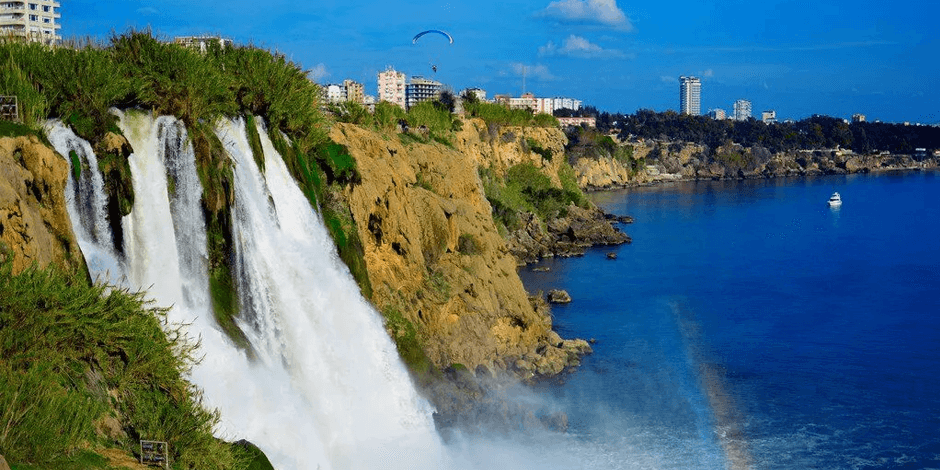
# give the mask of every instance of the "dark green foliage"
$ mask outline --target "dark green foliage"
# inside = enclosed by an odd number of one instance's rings
[[[540,143],[536,140],[531,138],[527,138],[526,143],[529,149],[542,157],[542,159],[549,162],[552,161],[553,155],[552,150],[541,147]]]
[[[31,129],[30,127],[23,124],[10,121],[0,120],[0,137],[13,137],[35,135],[39,135],[38,131]]]
[[[112,37],[110,50],[116,63],[134,77],[138,77],[132,103],[153,110],[159,114],[175,115],[190,126],[200,121],[212,122],[220,116],[236,114],[239,110],[230,90],[232,80],[224,73],[220,64],[209,60],[194,49],[159,40],[148,31],[131,31],[122,35]]]
[[[402,359],[420,385],[425,385],[439,373],[425,353],[422,347],[418,332],[414,324],[410,321],[396,308],[388,307],[382,311],[385,321],[385,326],[387,331],[392,338]]]
[[[906,126],[899,124],[868,122],[845,123],[842,119],[818,115],[798,121],[767,124],[754,119],[743,121],[715,120],[702,116],[690,116],[669,111],[661,113],[649,110],[640,110],[632,115],[613,114],[607,116],[604,126],[598,117],[598,127],[601,132],[619,131],[621,138],[640,138],[695,142],[704,145],[713,151],[731,141],[746,147],[761,146],[773,153],[782,151],[826,149],[838,147],[848,148],[860,153],[881,150],[896,153],[907,153],[917,147],[932,149],[940,148],[940,128],[932,126]]]
[[[73,150],[69,150],[69,157],[71,164],[74,179],[77,183],[81,178],[82,168],[82,163],[76,152]]]
[[[260,137],[255,124],[255,120],[253,115],[250,114],[246,116],[246,130],[247,136],[252,152],[255,161],[261,171],[263,172],[265,167],[264,165],[265,159]]]
[[[479,241],[471,234],[461,234],[458,239],[457,251],[464,255],[478,255],[483,251]]]
[[[330,142],[320,147],[317,156],[317,160],[327,176],[327,184],[338,183],[342,185],[353,184],[360,182],[360,176],[357,169],[355,160],[349,154],[348,149],[344,146]]]
[[[568,163],[563,163],[558,170],[558,176],[564,192],[564,199],[582,208],[586,208],[591,205],[587,198],[582,192],[578,183],[576,174],[573,168]]]
[[[181,375],[192,363],[193,344],[173,327],[166,333],[165,310],[149,307],[141,295],[119,289],[89,285],[83,276],[68,276],[53,268],[47,270],[29,269],[14,277],[9,259],[0,264],[0,358],[0,431],[0,450],[9,462],[45,468],[73,468],[69,462],[83,462],[86,469],[101,465],[101,458],[86,450],[96,445],[116,445],[95,431],[95,422],[108,414],[118,417],[128,437],[115,443],[130,452],[140,438],[169,441],[175,468],[233,468],[241,465],[228,446],[212,437],[212,427],[219,418],[201,407],[199,393]]]

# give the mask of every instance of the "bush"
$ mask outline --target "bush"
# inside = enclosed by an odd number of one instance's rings
[[[166,333],[165,310],[149,307],[140,294],[101,285],[89,285],[84,277],[67,275],[55,268],[44,270],[32,268],[14,276],[10,259],[0,262],[0,358],[0,434],[0,448],[8,461],[46,468],[70,468],[74,460],[99,461],[89,449],[115,445],[115,436],[103,436],[94,424],[107,415],[118,417],[127,437],[117,439],[117,445],[130,453],[140,438],[170,441],[173,461],[176,468],[231,468],[239,466],[238,456],[211,434],[218,416],[202,408],[198,391],[182,377],[192,362],[194,345],[176,329]]]

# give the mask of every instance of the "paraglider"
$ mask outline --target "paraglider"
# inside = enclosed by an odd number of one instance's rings
[[[448,42],[448,44],[453,44],[454,41],[452,36],[446,32],[439,30],[427,30],[421,32],[414,36],[413,41],[412,40],[413,45],[417,45],[419,39],[426,35],[430,34],[435,35],[440,35],[444,37]],[[436,57],[432,58],[429,58],[432,71],[436,74],[438,67]],[[424,40],[423,42],[428,40]]]
[[[437,30],[428,30],[418,33],[413,39],[413,44],[417,44],[418,39],[425,35],[430,33],[434,33],[442,35],[448,39],[450,44],[453,44],[454,40],[449,34],[443,31]]]

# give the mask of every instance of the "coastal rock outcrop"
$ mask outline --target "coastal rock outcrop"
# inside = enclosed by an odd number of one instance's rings
[[[34,264],[42,268],[53,263],[67,269],[84,269],[84,263],[79,247],[75,239],[66,209],[64,188],[69,177],[69,167],[66,161],[34,136],[0,137],[0,245],[0,249],[8,250],[12,256],[14,274]]]
[[[515,256],[520,265],[537,261],[541,258],[552,257],[567,257],[583,255],[587,248],[594,246],[616,245],[631,242],[629,236],[613,227],[611,222],[617,220],[595,208],[586,209],[570,205],[566,215],[549,221],[543,226],[538,219],[530,214],[524,215],[522,227],[510,233],[508,239],[510,252]]]

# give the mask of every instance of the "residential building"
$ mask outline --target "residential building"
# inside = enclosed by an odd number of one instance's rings
[[[775,110],[767,110],[762,112],[762,121],[766,124],[776,123],[777,122]]]
[[[865,122],[867,117],[863,114],[853,114],[852,117],[852,122],[857,122],[855,123],[861,122]]]
[[[346,92],[345,88],[341,85],[337,84],[327,84],[322,87],[323,98],[326,102],[333,103],[340,103],[346,101]]]
[[[682,76],[679,78],[680,84],[680,114],[686,114],[696,116],[701,115],[701,82],[699,78],[695,77],[690,77]]]
[[[596,118],[592,116],[586,117],[557,117],[561,127],[575,127],[583,125],[590,127],[596,127]]]
[[[462,97],[469,94],[473,94],[479,101],[487,101],[486,95],[486,91],[482,89],[473,87],[475,88],[467,88],[461,91],[460,96]]]
[[[406,102],[407,108],[411,108],[421,102],[437,99],[443,90],[443,84],[437,81],[418,76],[413,76],[410,82],[406,87]]]
[[[61,39],[59,32],[61,26],[58,21],[61,17],[60,11],[60,2],[52,0],[0,0],[0,37],[6,37],[23,38],[31,42],[38,42],[48,45],[56,45]]]
[[[752,109],[751,102],[743,99],[735,100],[734,107],[734,113],[733,118],[737,121],[741,121],[748,120],[751,116]]]
[[[216,44],[221,48],[230,47],[234,44],[231,39],[226,39],[219,36],[203,35],[205,36],[183,36],[174,38],[174,43],[196,49],[203,53],[205,53],[211,45]]]
[[[707,114],[707,116],[713,119],[718,120],[723,120],[727,118],[727,114],[725,110],[718,108],[710,110]]]
[[[523,93],[521,97],[517,98],[509,98],[508,102],[510,109],[528,109],[534,112],[537,107],[537,100],[533,94],[529,92]]]
[[[343,85],[346,101],[354,102],[362,105],[364,101],[364,85],[350,79],[344,79]]]
[[[386,101],[397,105],[404,109],[406,108],[405,81],[405,74],[401,72],[396,71],[389,66],[385,71],[378,74],[378,101]]]
[[[552,98],[553,102],[553,111],[561,109],[569,109],[575,111],[581,109],[582,105],[582,101],[570,98],[554,97],[556,98]]]

